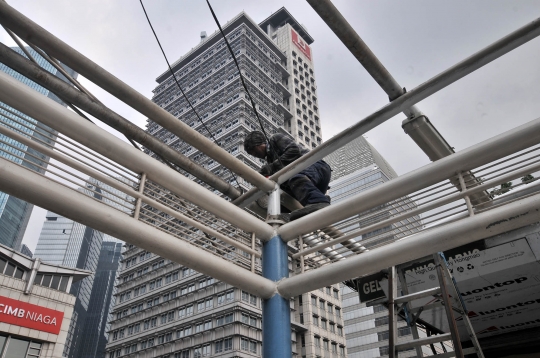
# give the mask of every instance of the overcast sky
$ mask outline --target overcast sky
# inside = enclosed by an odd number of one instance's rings
[[[493,42],[540,16],[540,1],[435,1],[337,0],[333,2],[398,82],[409,90]],[[540,39],[535,39],[418,104],[449,143],[458,151],[540,116]],[[93,0],[83,1],[61,0],[11,0],[10,4],[70,45],[146,96],[151,97],[156,77],[167,69],[165,63],[137,0]],[[297,20],[305,26],[315,41],[312,45],[321,115],[323,139],[327,140],[387,103],[386,95],[305,1],[288,1],[286,7]],[[204,0],[146,0],[145,5],[170,61],[174,62],[198,43],[200,31],[214,32],[216,27]],[[400,175],[430,162],[400,127],[404,115],[398,115],[367,134],[367,138],[381,153]],[[265,1],[213,0],[212,4],[222,25],[243,10],[258,23],[283,6],[283,2],[269,0]],[[99,99],[114,110],[143,127],[147,119],[85,80],[81,80]],[[45,212],[40,209],[32,219],[24,241],[33,249],[38,239]],[[12,46],[12,41],[2,32],[1,41]]]

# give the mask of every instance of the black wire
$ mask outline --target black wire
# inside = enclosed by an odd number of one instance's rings
[[[166,55],[157,35],[152,25],[148,15],[144,6],[142,0],[139,0],[144,13],[146,17],[148,23],[161,50],[162,53],[168,66],[169,70],[182,94],[186,100],[200,122],[209,134],[215,144],[219,146],[216,139],[204,122],[181,87],[171,66]],[[240,189],[240,185],[236,175],[228,168],[227,169],[230,173],[236,182]]]
[[[226,37],[211,5],[208,0],[206,0],[207,4],[216,23],[233,59],[235,63],[238,70],[241,82],[250,100],[253,109],[260,126],[263,134],[269,146],[269,139],[267,135],[262,122],[257,111],[256,106],[252,97],[248,89],[243,76],[240,69],[238,62],[234,53]],[[277,158],[281,166],[283,167],[283,163],[282,163],[280,158],[277,154],[272,146],[269,147],[275,157]]]

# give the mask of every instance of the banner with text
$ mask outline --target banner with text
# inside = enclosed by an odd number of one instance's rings
[[[59,334],[64,314],[63,312],[32,304],[9,298],[0,295],[0,322],[6,323],[37,330],[55,334]]]

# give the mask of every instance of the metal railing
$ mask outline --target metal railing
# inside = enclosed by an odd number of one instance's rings
[[[59,107],[43,112],[43,106],[50,107],[47,101],[31,93],[4,75],[0,75],[4,86],[2,100],[13,107],[2,106],[0,110],[4,116],[0,133],[37,151],[38,155],[19,151],[10,141],[2,140],[4,155],[26,167],[34,166],[38,173],[74,190],[85,188],[82,192],[152,227],[251,271],[260,271],[260,250],[253,249],[251,232],[263,241],[269,240],[274,231],[269,225],[200,188],[181,174],[124,145],[104,131]],[[376,187],[367,190],[317,213],[280,227],[277,231],[285,241],[293,241],[290,256],[298,262],[299,272],[315,271],[320,267],[370,251],[426,230],[436,222],[487,211],[498,206],[472,207],[469,196],[484,190],[498,191],[495,187],[536,171],[537,148],[526,149],[538,141],[509,134],[498,140],[479,145],[476,151],[467,150]],[[282,182],[301,169],[424,98],[536,36],[540,33],[539,21],[535,21],[497,42],[407,93],[400,93],[394,101],[311,152],[269,179]],[[187,126],[171,127],[167,113],[146,99],[135,105],[134,101],[141,96],[86,58],[4,3],[0,7],[0,22],[45,55],[53,55],[151,118],[164,118],[160,124],[199,149],[209,143]],[[12,54],[4,46],[0,59],[98,116],[110,118],[109,123],[128,122],[94,100],[92,95],[78,90],[48,76]],[[253,170],[236,164],[236,160],[228,154],[223,157],[219,149],[205,153],[245,177],[259,178]],[[235,200],[245,206],[244,198],[257,196],[254,190]],[[251,181],[268,191],[268,181],[256,179]],[[51,164],[40,163],[38,157],[52,157]],[[537,129],[532,121],[523,131]],[[136,130],[130,129],[125,131],[138,139]],[[30,122],[27,115],[39,119],[40,123]],[[455,175],[471,170],[471,175]],[[461,191],[456,189],[456,183],[461,183]],[[102,194],[107,200],[97,199]],[[525,153],[513,154],[524,149]],[[24,110],[25,114],[12,109]]]
[[[288,298],[322,287],[381,270],[410,260],[539,221],[540,187],[533,178],[540,170],[540,118],[399,177],[355,194],[315,213],[283,225],[280,221],[279,185],[298,172],[402,111],[410,114],[419,113],[413,105],[540,34],[540,19],[525,26],[406,93],[397,92],[393,101],[267,179],[46,31],[4,2],[0,2],[0,23],[52,59],[57,59],[257,187],[243,195],[203,168],[192,166],[184,157],[97,102],[91,95],[47,77],[34,65],[12,56],[5,47],[0,46],[0,60],[24,73],[42,85],[121,131],[130,139],[167,158],[170,167],[126,143],[59,104],[27,87],[4,73],[0,73],[0,130],[0,190],[79,222],[259,296],[268,304],[265,338],[275,343],[279,332],[289,332],[283,324],[290,312]],[[241,208],[269,192],[268,222]],[[229,202],[186,177],[188,172],[235,201]],[[470,200],[479,193],[501,199],[478,201]],[[289,278],[288,254],[297,268],[294,276]],[[279,338],[283,344],[290,344],[290,336]],[[387,90],[395,93],[396,85]]]

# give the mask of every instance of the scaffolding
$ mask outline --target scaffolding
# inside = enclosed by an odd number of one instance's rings
[[[5,46],[0,46],[0,61],[49,90],[74,107],[84,110],[141,145],[233,200],[229,201],[196,183],[166,164],[153,158],[71,111],[0,72],[0,100],[17,111],[4,109],[0,132],[4,137],[2,150],[12,157],[0,156],[0,190],[237,287],[263,299],[263,357],[291,357],[289,299],[303,293],[389,268],[417,258],[538,222],[540,206],[539,184],[531,183],[529,194],[495,205],[487,191],[540,170],[540,118],[455,153],[415,104],[536,37],[540,34],[540,19],[526,25],[406,93],[397,83],[330,1],[307,0],[315,10],[388,94],[391,102],[268,178],[260,174],[7,4],[0,1],[0,23],[13,34],[40,51],[53,62],[60,61],[117,98],[250,183],[255,188],[242,195],[229,184],[106,107],[81,86],[71,87]],[[408,116],[403,126],[434,162],[290,223],[280,222],[280,185],[305,168],[401,112]],[[8,148],[15,141],[55,160],[33,172],[21,163],[30,159],[19,156],[16,161]],[[99,200],[89,183],[101,182],[124,194],[110,192],[108,201]],[[389,226],[398,234],[389,241],[378,235],[360,241],[361,235]],[[249,209],[254,201],[268,195],[268,208],[262,219]],[[28,124],[26,115],[43,123],[40,136],[23,131]],[[420,220],[424,224],[412,232],[406,223]],[[289,207],[299,205],[289,199]]]

